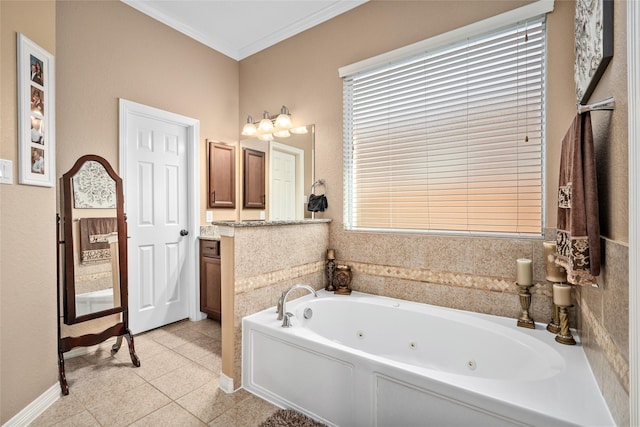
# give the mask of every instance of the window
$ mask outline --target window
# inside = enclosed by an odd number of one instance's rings
[[[394,62],[371,67],[369,59],[364,71],[352,71],[358,64],[341,73],[344,78],[344,142],[345,228],[351,230],[440,232],[479,234],[541,235],[543,224],[543,172],[545,53],[545,15],[525,19],[497,30],[460,38],[445,46],[439,37],[437,47],[399,59],[394,51]]]

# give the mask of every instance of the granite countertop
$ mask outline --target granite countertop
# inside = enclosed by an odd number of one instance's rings
[[[311,224],[328,223],[332,221],[331,219],[305,219],[303,220],[294,220],[272,221],[258,220],[236,221],[214,221],[209,225],[204,225],[200,226],[200,232],[199,239],[204,240],[220,240],[220,227],[227,230],[244,227],[252,227],[275,226],[290,225]]]
[[[199,238],[201,240],[207,240],[216,241],[220,241],[220,236],[201,235],[200,235]]]

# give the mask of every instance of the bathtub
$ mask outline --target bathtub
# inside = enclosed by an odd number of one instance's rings
[[[76,295],[76,316],[79,316],[113,308],[114,306],[113,288],[109,288],[108,289],[104,289]]]
[[[349,297],[321,291],[318,298],[309,295],[287,303],[287,311],[293,314],[291,328],[282,328],[274,307],[243,318],[242,386],[248,391],[280,407],[294,409],[330,426],[505,426],[524,425],[547,426],[613,426],[614,422],[599,390],[580,344],[574,346],[560,345],[541,323],[534,330],[517,327],[515,319],[480,314],[354,292]]]

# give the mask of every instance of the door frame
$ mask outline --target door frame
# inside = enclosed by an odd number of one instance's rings
[[[640,44],[638,37],[640,33],[640,4],[631,0],[627,5],[627,60],[628,84],[627,99],[628,103],[629,153],[629,259],[629,366],[629,389],[630,425],[640,425],[640,361],[640,337],[640,280],[637,276],[640,272],[640,221],[638,217],[640,213],[640,146],[640,123],[636,122],[640,110],[640,55],[638,51]]]
[[[296,184],[295,195],[295,210],[296,220],[304,219],[304,193],[305,195],[304,181],[305,173],[304,168],[305,164],[304,157],[304,150],[274,141],[269,142],[269,187],[268,191],[269,197],[269,218],[272,219],[273,201],[272,189],[273,166],[273,152],[276,151],[293,155],[295,159],[296,172],[295,173]]]
[[[199,165],[200,153],[199,145],[200,135],[199,120],[127,100],[119,97],[119,175],[126,182],[126,172],[127,158],[126,149],[128,120],[132,116],[140,116],[165,121],[169,123],[185,126],[187,130],[186,146],[187,150],[187,217],[188,223],[187,250],[184,276],[186,280],[189,318],[192,321],[202,320],[205,316],[199,309],[198,263],[199,251],[198,241],[200,220],[200,206],[199,202],[200,186],[200,169]],[[126,184],[125,186],[125,214],[127,210],[127,203]]]

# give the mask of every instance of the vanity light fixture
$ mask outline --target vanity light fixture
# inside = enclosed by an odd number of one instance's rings
[[[291,116],[287,107],[283,105],[279,115],[272,117],[268,111],[264,111],[262,120],[256,125],[252,116],[248,116],[246,124],[244,125],[241,134],[247,136],[257,136],[260,140],[267,141],[273,140],[274,137],[283,138],[291,136],[291,133],[306,133],[306,127],[292,128]]]

